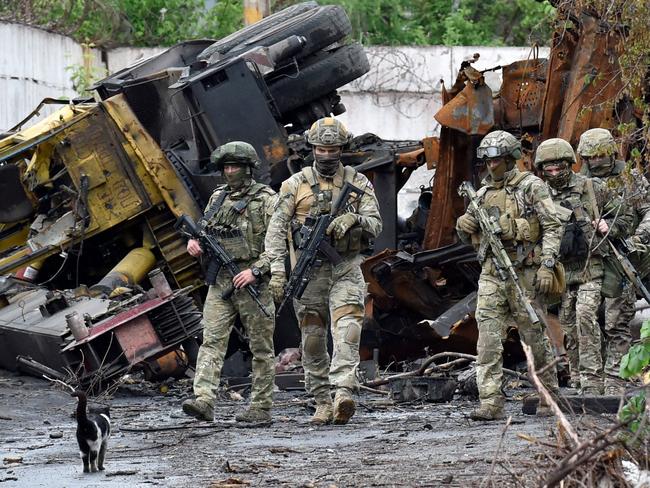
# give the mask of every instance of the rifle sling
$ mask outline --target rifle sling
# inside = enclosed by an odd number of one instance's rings
[[[219,210],[223,204],[229,192],[224,188],[217,198],[208,209],[201,220],[203,223],[200,227],[204,227],[216,214]]]

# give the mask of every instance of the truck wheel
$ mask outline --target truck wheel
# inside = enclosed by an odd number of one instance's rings
[[[342,39],[351,33],[352,28],[348,16],[342,7],[335,5],[330,5],[309,10],[290,18],[255,35],[250,36],[226,50],[219,48],[215,51],[227,57],[234,56],[248,49],[259,46],[268,46],[294,35],[303,36],[306,40],[306,44],[296,58],[301,59]]]
[[[245,27],[215,42],[209,46],[198,55],[196,59],[206,60],[216,53],[223,54],[250,38],[258,35],[264,31],[273,27],[307,11],[318,8],[318,3],[315,1],[307,1],[288,7],[269,16],[264,18],[256,23]]]
[[[285,114],[307,104],[311,101],[322,97],[368,72],[370,68],[368,60],[362,46],[358,42],[338,48],[334,51],[322,52],[309,58],[311,62],[300,66],[298,74],[292,77],[280,77],[266,82],[280,112]]]

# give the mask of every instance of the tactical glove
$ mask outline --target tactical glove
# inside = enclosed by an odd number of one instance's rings
[[[274,302],[279,303],[283,302],[285,287],[287,282],[286,277],[284,273],[273,273],[268,286],[270,292],[273,298]]]
[[[347,213],[337,217],[331,222],[326,230],[326,235],[331,235],[337,240],[341,239],[349,229],[357,223],[357,215],[352,213]]]
[[[537,288],[541,294],[547,294],[551,292],[553,286],[554,274],[552,269],[542,264],[539,268],[536,275]]]
[[[640,254],[644,254],[646,253],[648,249],[647,245],[643,242],[643,238],[639,235],[634,235],[632,236],[631,236],[629,240],[630,240],[634,247],[634,251],[635,251]]]
[[[462,231],[468,234],[474,234],[478,233],[479,229],[479,225],[477,220],[471,215],[466,213],[458,218],[457,223],[457,228]]]

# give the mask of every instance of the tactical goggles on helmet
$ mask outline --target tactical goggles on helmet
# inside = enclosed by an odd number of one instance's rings
[[[485,147],[477,147],[477,158],[481,159],[490,158],[496,158],[504,156],[510,154],[510,149],[505,147],[495,146],[489,146]]]

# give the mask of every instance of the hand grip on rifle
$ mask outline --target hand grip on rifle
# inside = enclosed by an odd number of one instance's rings
[[[497,220],[492,216],[481,206],[475,190],[469,181],[465,181],[460,186],[458,190],[459,195],[468,199],[470,207],[473,211],[474,216],[479,223],[481,230],[481,241],[487,243],[492,254],[491,258],[498,274],[503,281],[510,280],[514,287],[516,295],[520,303],[523,304],[530,319],[533,324],[537,324],[541,322],[540,318],[522,288],[517,274],[513,264],[499,236],[503,232]],[[479,256],[479,261],[482,262],[485,256]],[[488,247],[482,246],[485,253]]]
[[[218,269],[225,268],[233,278],[241,272],[234,260],[214,237],[209,235],[193,221],[191,217],[187,215],[181,215],[178,219],[174,226],[179,232],[191,238],[200,240],[206,251],[210,254],[210,258],[218,263]],[[271,315],[264,306],[259,298],[259,291],[252,283],[243,287],[257,304],[260,309],[267,317],[271,317]],[[234,291],[234,287],[230,287],[222,292],[222,299],[229,299]]]
[[[332,207],[330,213],[322,215],[316,218],[314,224],[305,230],[299,247],[300,255],[285,287],[284,299],[277,310],[278,315],[286,305],[288,301],[295,298],[300,300],[311,278],[312,270],[316,264],[319,254],[334,264],[340,263],[342,258],[326,239],[326,231],[329,225],[347,205],[352,194],[359,198],[366,192],[346,181]]]

